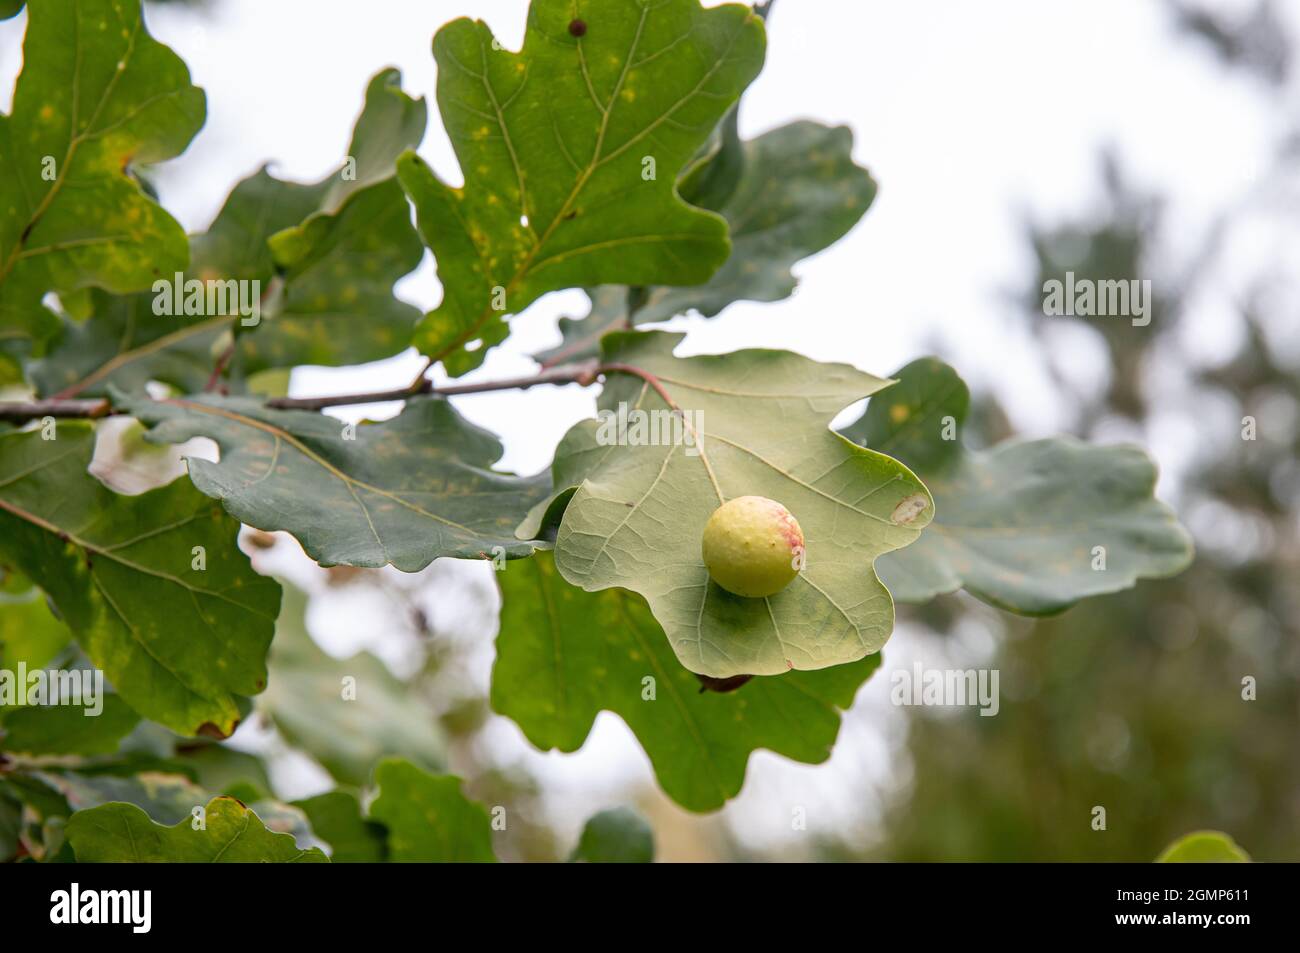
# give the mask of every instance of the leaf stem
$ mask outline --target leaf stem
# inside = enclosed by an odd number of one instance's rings
[[[233,338],[216,360],[213,368],[204,388],[205,394],[217,390],[220,379],[225,370],[235,353],[236,343]]]
[[[624,363],[615,362],[598,365],[597,373],[604,375],[611,373],[625,373],[639,378],[649,384],[672,410],[680,411],[680,408],[655,375],[637,366]]]

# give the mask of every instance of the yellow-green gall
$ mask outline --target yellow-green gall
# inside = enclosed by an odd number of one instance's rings
[[[759,598],[773,595],[785,588],[804,566],[804,535],[796,519],[782,504],[761,496],[744,496],[730,500],[718,508],[707,521],[702,538],[702,555],[711,577],[722,589],[742,597]]]

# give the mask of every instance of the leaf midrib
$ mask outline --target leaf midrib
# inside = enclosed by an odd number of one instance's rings
[[[21,258],[26,239],[57,196],[69,175],[73,159],[80,144],[88,140],[95,121],[120,79],[126,73],[126,66],[134,55],[136,41],[143,24],[143,15],[137,17],[125,51],[120,61],[123,65],[121,69],[117,69],[105,87],[86,127],[86,134],[79,134],[76,129],[79,114],[80,74],[82,58],[81,43],[81,22],[78,0],[74,0],[73,5],[75,51],[72,84],[72,111],[69,127],[69,142],[60,168],[64,170],[62,175],[58,175],[32,213],[5,261],[0,267],[0,284],[6,279],[17,260]]]

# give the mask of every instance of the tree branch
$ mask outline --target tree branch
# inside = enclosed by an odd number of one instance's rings
[[[22,402],[0,402],[0,421],[15,423],[21,423],[46,417],[92,419],[100,418],[115,413],[108,399],[48,399]]]
[[[655,375],[633,365],[618,363],[602,364],[594,359],[548,368],[535,375],[495,380],[436,386],[424,377],[405,387],[388,390],[305,398],[276,398],[266,401],[266,406],[278,409],[318,410],[330,407],[396,401],[426,394],[448,396],[509,390],[526,390],[536,386],[575,383],[588,387],[600,377],[613,373],[627,373],[646,381],[672,407],[677,407]],[[119,413],[107,399],[48,399],[22,402],[0,402],[0,421],[21,423],[46,417],[95,419]]]
[[[586,386],[594,382],[601,370],[594,360],[550,368],[535,375],[490,381],[472,382],[435,387],[430,380],[420,377],[411,386],[384,391],[310,398],[277,398],[267,402],[267,406],[279,409],[319,410],[328,407],[401,400],[424,394],[447,396],[505,390],[525,390],[538,385],[576,383]]]

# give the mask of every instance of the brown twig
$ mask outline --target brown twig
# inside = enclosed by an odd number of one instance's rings
[[[550,368],[535,375],[497,380],[444,385],[436,387],[428,379],[418,378],[414,386],[383,391],[309,398],[279,398],[268,401],[267,406],[279,409],[319,410],[328,407],[401,400],[424,394],[447,396],[507,390],[525,390],[538,385],[576,383],[586,386],[594,381],[599,372],[597,364],[592,361]]]
[[[0,420],[12,423],[22,423],[46,417],[84,419],[94,419],[111,415],[114,411],[108,399],[48,399],[32,401],[12,402],[0,402]]]
[[[656,375],[634,365],[616,362],[603,364],[590,360],[545,369],[538,374],[504,379],[435,386],[422,376],[412,385],[388,390],[305,398],[277,398],[266,401],[266,406],[277,409],[319,410],[329,407],[396,401],[422,395],[448,396],[509,390],[526,390],[535,386],[574,383],[587,387],[601,377],[616,373],[626,373],[637,377],[649,384],[671,408],[679,409]],[[0,420],[20,423],[44,417],[93,419],[119,413],[107,399],[49,399],[23,402],[0,402]]]
[[[310,398],[275,398],[267,401],[266,406],[278,409],[318,410],[328,407],[404,400],[411,397],[433,392],[432,381],[422,380],[419,387],[414,389],[410,386],[388,390]]]

